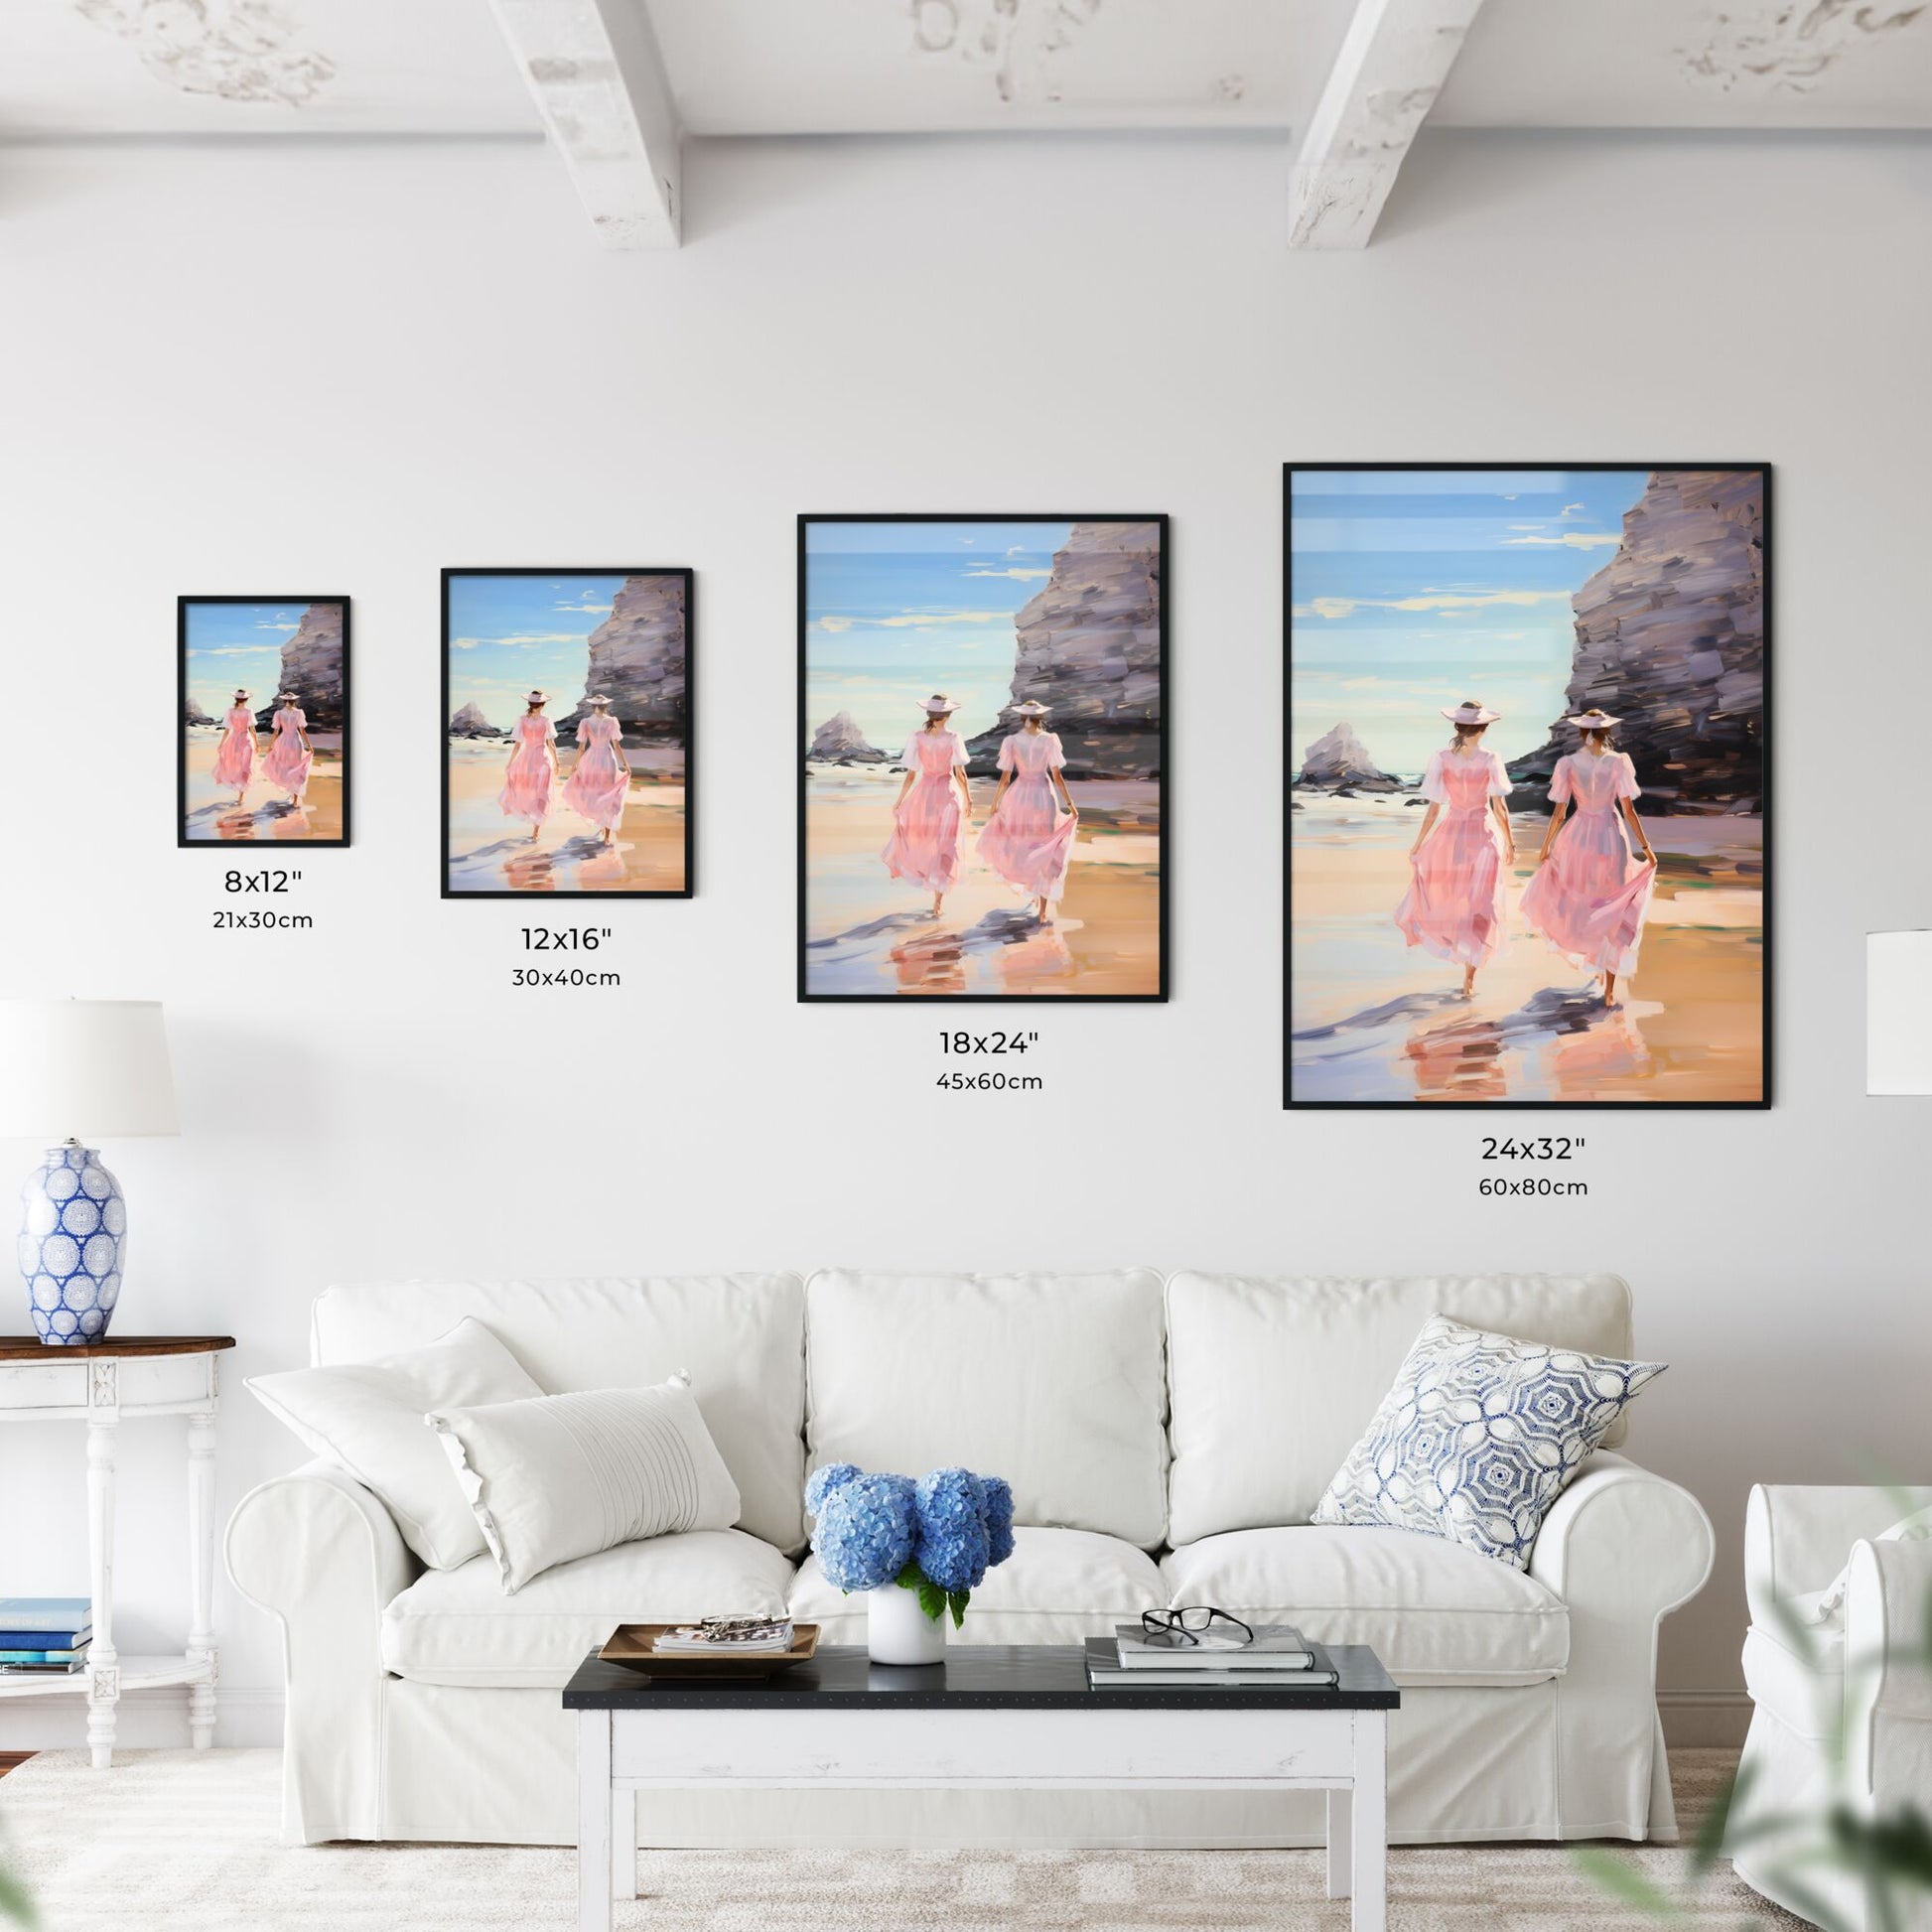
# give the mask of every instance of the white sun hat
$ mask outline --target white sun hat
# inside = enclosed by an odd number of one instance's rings
[[[959,708],[957,703],[942,693],[933,693],[923,704],[924,711],[930,716],[950,715]]]
[[[237,687],[233,695],[233,702],[245,701],[253,695],[248,689]]]
[[[612,699],[606,694],[587,694],[584,701],[588,704],[602,708],[607,708],[612,703]]]
[[[531,704],[546,704],[549,700],[549,694],[534,688],[527,693],[525,702]]]
[[[1036,718],[1046,716],[1051,708],[1032,700],[1011,707],[1012,715],[1022,718]]]
[[[1598,731],[1610,729],[1621,722],[1620,718],[1605,713],[1599,708],[1592,708],[1586,712],[1566,718],[1564,722],[1586,731]]]
[[[1454,724],[1464,726],[1486,725],[1497,720],[1502,714],[1483,707],[1476,701],[1470,700],[1453,707],[1441,709],[1441,715]]]
[[[299,704],[300,700],[300,694],[292,691],[285,690],[277,694],[277,703]]]

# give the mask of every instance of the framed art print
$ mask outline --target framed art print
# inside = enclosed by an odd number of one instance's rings
[[[1417,1106],[1762,1107],[1770,1102],[1770,470],[1763,464],[1614,466],[1335,464],[1287,467],[1286,1104],[1297,1107]]]
[[[899,514],[801,516],[798,535],[799,992],[800,1000],[1012,999],[1158,1001],[1167,999],[1168,665],[1168,519],[1164,516]]]
[[[530,894],[682,898],[693,894],[693,572],[683,568],[447,569],[443,572],[443,897],[515,897]]]
[[[349,600],[345,597],[259,597],[226,595],[178,598],[178,845],[257,841],[341,848],[349,844]]]

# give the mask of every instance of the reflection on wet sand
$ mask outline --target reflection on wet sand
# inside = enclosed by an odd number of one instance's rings
[[[214,786],[211,772],[219,734],[206,728],[192,728],[188,731],[185,835],[192,842],[304,841],[339,840],[342,835],[342,767],[340,756],[326,751],[321,737],[303,802],[299,805],[259,780],[251,783],[238,806],[232,788]]]
[[[1606,1006],[1588,991],[1546,989],[1514,1013],[1497,1018],[1466,1018],[1416,1032],[1403,1047],[1414,1073],[1417,1097],[1426,1100],[1502,1100],[1510,1097],[1506,1054],[1514,1047],[1535,1047],[1553,1097],[1569,1101],[1592,1098],[1607,1078],[1634,1078],[1644,1071],[1651,1056],[1626,1008]]]

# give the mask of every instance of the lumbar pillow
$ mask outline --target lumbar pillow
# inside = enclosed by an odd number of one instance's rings
[[[1470,1328],[1439,1314],[1425,1324],[1363,1438],[1344,1461],[1314,1510],[1314,1523],[1396,1527],[1442,1536],[1520,1569],[1526,1568],[1545,1513],[1630,1401],[1666,1365],[1624,1361],[1537,1344]]]
[[[507,1594],[555,1565],[623,1543],[676,1532],[731,1528],[741,1514],[740,1492],[711,1438],[685,1376],[652,1387],[600,1390],[434,1411],[426,1417],[453,1466]]]
[[[257,1376],[245,1386],[316,1454],[336,1463],[375,1493],[389,1509],[410,1549],[432,1569],[452,1569],[483,1553],[484,1541],[445,1458],[423,1427],[424,1412],[440,1406],[492,1403],[541,1395],[541,1388],[488,1327],[467,1315],[434,1343],[363,1364],[312,1368]]]
[[[1802,1620],[1820,1625],[1833,1625],[1842,1618],[1849,1583],[1851,1566],[1849,1561],[1835,1579],[1801,1614]],[[1932,1540],[1932,1505],[1896,1521],[1870,1540],[1875,1542]]]

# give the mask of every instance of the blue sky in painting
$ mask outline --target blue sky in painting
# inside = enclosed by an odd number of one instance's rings
[[[452,713],[475,701],[490,723],[506,729],[523,710],[523,695],[534,686],[550,693],[549,717],[559,719],[574,709],[584,693],[589,635],[607,617],[624,576],[563,573],[527,576],[480,573],[450,579],[450,708]]]
[[[920,719],[919,703],[936,689],[961,702],[954,727],[968,736],[990,728],[1010,694],[1016,644],[1014,615],[1044,585],[1070,524],[971,520],[955,522],[819,522],[806,525],[807,731],[839,711],[850,711],[871,743],[896,752]]]
[[[1472,697],[1503,714],[1485,742],[1507,759],[1538,748],[1561,709],[1574,645],[1573,593],[1611,558],[1620,539],[1622,517],[1644,488],[1645,471],[1296,472],[1291,508],[1294,672],[1291,762],[1297,769],[1308,745],[1341,721],[1350,723],[1375,761],[1386,769],[1416,775],[1449,734],[1439,709]]]
[[[271,703],[279,687],[281,649],[298,627],[308,606],[305,600],[285,603],[190,603],[187,621],[187,678],[190,695],[209,717],[218,719],[231,702],[236,687],[249,689],[255,710]]]

